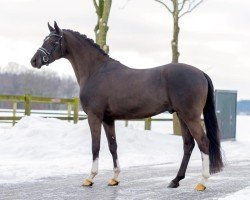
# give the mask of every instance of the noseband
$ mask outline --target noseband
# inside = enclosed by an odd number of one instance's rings
[[[45,41],[50,38],[50,37],[55,36],[59,38],[57,42],[55,44],[51,50],[52,51],[49,51],[46,49],[42,47],[41,47],[37,50],[40,51],[45,55],[42,58],[43,62],[46,63],[47,66],[49,63],[48,64],[50,57],[54,57],[52,55],[54,51],[55,51],[58,46],[59,45],[60,45],[61,53],[61,55],[63,55],[62,50],[62,45],[61,41],[63,37],[63,35],[54,34],[54,33],[49,35],[43,40]]]

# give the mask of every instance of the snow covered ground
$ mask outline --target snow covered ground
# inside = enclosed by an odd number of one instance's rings
[[[218,199],[220,200],[249,200],[250,194],[250,186],[248,187],[247,187],[235,193],[223,198]]]
[[[72,124],[65,121],[54,119],[47,119],[34,116],[32,117],[23,117],[13,128],[0,128],[0,184],[17,183],[29,181],[34,181],[42,177],[83,173],[89,173],[91,165],[91,140],[90,131],[86,120],[76,124]],[[119,161],[122,168],[133,166],[153,164],[170,163],[179,167],[182,156],[182,141],[181,137],[168,134],[172,131],[170,123],[162,122],[155,126],[153,121],[153,131],[144,131],[142,123],[134,122],[129,124],[128,128],[124,128],[124,122],[118,121],[116,125]],[[226,141],[221,144],[227,161],[250,160],[250,116],[237,116],[237,141]],[[108,148],[107,141],[103,133],[102,138],[100,156],[100,170],[105,169],[112,169],[112,160]],[[190,163],[192,165],[201,165],[200,153],[197,147],[195,147]],[[244,192],[250,193],[250,189],[246,188]],[[240,191],[234,195],[242,195]],[[245,163],[238,162],[239,166]]]

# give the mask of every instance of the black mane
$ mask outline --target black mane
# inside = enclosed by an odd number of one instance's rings
[[[102,55],[106,56],[110,57],[109,56],[99,45],[94,42],[94,40],[89,38],[84,34],[79,33],[79,32],[68,29],[63,29],[63,31],[68,31],[74,34],[79,40],[83,40],[86,41],[92,46],[99,51]]]

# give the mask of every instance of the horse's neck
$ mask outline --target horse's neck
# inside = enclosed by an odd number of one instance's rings
[[[102,63],[105,63],[108,59],[109,61],[109,57],[106,57],[99,52],[88,44],[78,44],[81,42],[76,40],[72,40],[72,35],[70,39],[70,36],[67,41],[68,54],[66,57],[70,62],[71,63],[73,68],[79,85],[83,86],[88,78],[103,66]],[[79,48],[79,46],[81,47],[83,48]]]

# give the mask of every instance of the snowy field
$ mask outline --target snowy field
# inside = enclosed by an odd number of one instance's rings
[[[72,174],[81,174],[90,172],[91,162],[91,140],[90,131],[86,120],[76,124],[68,123],[68,122],[55,119],[47,119],[35,116],[30,117],[23,117],[14,127],[0,128],[0,184],[10,184],[31,181],[35,181],[42,177],[57,176]],[[182,141],[181,137],[170,134],[172,130],[171,122],[153,122],[152,131],[143,131],[143,123],[139,122],[130,122],[128,128],[124,128],[124,122],[118,121],[116,125],[119,161],[122,168],[141,165],[170,163],[179,167],[182,156]],[[222,143],[223,150],[226,161],[235,161],[250,160],[250,116],[237,116],[237,141],[226,141]],[[100,157],[100,170],[105,169],[112,169],[112,160],[108,148],[107,141],[104,134],[102,134]],[[190,161],[190,165],[201,165],[200,153],[196,145]],[[250,196],[250,186],[238,192],[233,195],[239,196],[249,194]],[[239,161],[238,165],[244,164]],[[230,199],[230,197],[224,199]]]

